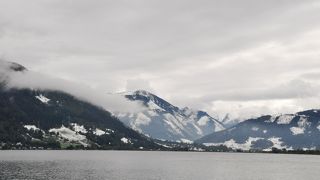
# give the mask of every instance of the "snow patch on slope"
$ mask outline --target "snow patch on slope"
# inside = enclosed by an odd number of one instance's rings
[[[198,125],[203,126],[207,125],[207,123],[211,120],[206,116],[202,116],[204,117],[201,117],[197,123]]]
[[[30,130],[37,131],[38,130],[39,131],[41,130],[34,125],[24,125],[24,128],[28,129],[30,132]]]
[[[181,127],[181,124],[179,128],[179,122],[177,122],[177,119],[175,117],[168,113],[166,113],[165,115],[164,113],[165,120],[164,120],[171,128],[172,131],[173,129],[173,133],[180,134],[182,135],[182,133],[180,129],[184,127]]]
[[[98,135],[96,136],[101,136],[105,134],[111,134],[100,129],[96,128],[94,132],[93,130],[93,134]]]
[[[128,144],[132,142],[128,139],[124,137],[120,139],[122,140],[121,141],[126,144]]]
[[[253,142],[255,142],[264,138],[259,137],[249,137],[246,141],[246,142],[242,144],[238,143],[233,139],[231,139],[222,143],[204,143],[204,145],[209,146],[218,146],[223,145],[229,148],[233,149],[250,150],[253,144]]]
[[[283,142],[282,142],[280,137],[272,137],[267,140],[271,141],[273,144],[274,145],[270,148],[264,149],[263,151],[272,151],[272,150],[271,148],[284,149],[284,148],[288,150],[293,150],[293,148],[291,147],[283,146]]]
[[[85,146],[85,147],[89,145],[86,142],[85,144],[86,138],[85,136],[78,133],[66,127],[65,128],[62,124],[61,128],[54,128],[49,130],[49,132],[55,132],[53,133],[59,134],[59,136],[70,141],[73,141],[78,142]]]
[[[194,142],[192,141],[187,139],[181,138],[181,142],[187,144],[192,144]]]
[[[249,137],[243,144],[239,143],[238,143],[233,139],[231,139],[222,143],[204,143],[205,146],[218,146],[223,145],[227,147],[236,150],[234,149],[239,149],[247,151],[251,149],[254,142],[265,139],[266,138],[258,137]],[[278,149],[282,149],[284,148],[288,150],[293,150],[293,148],[291,147],[284,146],[282,141],[280,137],[272,137],[267,139],[271,142],[272,142],[272,146],[268,148],[263,150],[264,151],[271,151],[273,147]]]
[[[197,132],[197,134],[203,136],[203,131],[195,124],[193,124],[193,125]]]
[[[111,129],[106,129],[107,133],[111,134],[109,133],[115,133],[115,131]]]
[[[277,124],[290,124],[293,119],[295,116],[296,115],[283,115],[279,116],[277,120]]]
[[[304,134],[305,129],[300,127],[291,127],[290,130],[294,136],[295,135]]]
[[[301,127],[307,127],[311,125],[310,121],[309,123],[306,117],[300,117],[299,121],[298,122],[298,126]]]
[[[298,127],[291,127],[290,130],[294,136],[295,135],[304,134],[305,131],[308,126],[309,128],[311,124],[312,123],[308,122],[307,118],[302,116],[297,123]]]
[[[41,94],[37,96],[34,96],[40,101],[45,104],[49,104],[47,103],[51,100],[50,99]]]
[[[72,126],[75,132],[80,132],[85,134],[86,132],[87,134],[87,131],[83,125],[81,125],[81,126],[76,123],[71,123],[70,125]]]

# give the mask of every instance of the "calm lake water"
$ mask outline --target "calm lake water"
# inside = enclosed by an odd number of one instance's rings
[[[319,180],[320,176],[320,156],[302,155],[255,154],[225,153],[205,153],[183,152],[140,152],[118,151],[0,151],[0,179],[54,179],[58,180],[67,179],[95,179],[118,180],[222,180],[300,180],[304,179],[313,180]]]

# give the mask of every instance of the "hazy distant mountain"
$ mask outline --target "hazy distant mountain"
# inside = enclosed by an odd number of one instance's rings
[[[198,140],[195,142],[204,143],[207,145],[220,145],[222,144],[235,149],[241,149],[245,150],[252,149],[262,149],[267,151],[274,147],[280,149],[284,148],[289,149],[320,149],[320,110],[309,110],[294,114],[290,114],[275,116],[263,116],[255,119],[251,119],[238,124],[231,128],[215,133],[213,133]]]
[[[6,89],[6,76],[1,73],[0,90],[0,149],[25,148],[52,148],[56,149],[65,148],[114,149],[157,149],[162,147],[155,143],[150,139],[127,127],[121,122],[104,109],[78,99],[69,94],[57,91],[45,91],[25,89]],[[11,62],[8,67],[10,72],[23,73],[28,70],[22,66]]]
[[[240,119],[230,118],[230,116],[231,115],[227,114],[225,116],[221,121],[226,128],[229,128],[243,121],[243,120],[241,121]]]
[[[135,113],[117,114],[120,120],[130,127],[149,136],[153,138],[169,140],[174,141],[180,141],[185,142],[192,141],[201,137],[205,135],[225,129],[222,123],[217,120],[213,118],[205,112],[201,111],[195,111],[191,109],[187,108],[181,109],[173,105],[159,97],[153,94],[143,90],[139,90],[131,93],[124,93],[125,97],[133,101],[137,101],[142,103],[145,108],[144,111]]]

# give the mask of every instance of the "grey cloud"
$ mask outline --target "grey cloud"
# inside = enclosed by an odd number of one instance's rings
[[[308,73],[305,73],[301,75],[301,79],[302,78],[310,80],[320,80],[320,72],[312,72]]]
[[[215,101],[219,100],[228,101],[241,101],[264,100],[273,100],[290,99],[303,98],[314,97],[318,96],[320,92],[320,88],[319,84],[315,85],[301,80],[293,80],[288,83],[284,84],[274,87],[264,87],[253,89],[230,90],[227,90],[223,92],[218,93],[214,93],[209,96],[200,97],[202,101]]]
[[[151,86],[149,81],[142,79],[129,79],[128,81],[127,79],[126,89],[127,91],[144,90],[151,92],[153,92],[154,91]]]
[[[181,106],[187,105],[210,110],[211,101],[253,101],[268,100],[279,101],[298,98],[307,99],[318,95],[317,91],[319,82],[315,76],[307,74],[320,72],[320,64],[319,57],[320,45],[317,41],[320,36],[320,28],[317,22],[320,17],[320,3],[315,0],[306,1],[296,0],[272,0],[268,1],[244,0],[211,1],[207,0],[194,1],[190,0],[156,1],[125,1],[99,0],[95,1],[47,0],[24,1],[23,0],[0,1],[0,57],[23,64],[33,70],[55,76],[109,92],[138,89],[148,89]],[[296,108],[298,101],[290,101]]]

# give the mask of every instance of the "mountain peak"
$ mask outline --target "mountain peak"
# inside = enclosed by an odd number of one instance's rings
[[[147,96],[153,95],[153,94],[145,90],[138,90],[134,91],[134,94],[142,95]]]
[[[154,101],[154,98],[157,97],[157,96],[145,90],[137,90],[133,92],[133,95],[140,96],[144,97],[150,100]]]
[[[28,69],[23,66],[17,63],[13,62],[9,62],[10,64],[10,69],[14,71],[16,71],[23,72],[27,70]]]
[[[0,60],[0,67],[4,68],[6,70],[14,71],[19,72],[23,72],[27,70],[27,68],[17,63],[13,62],[6,61]]]

